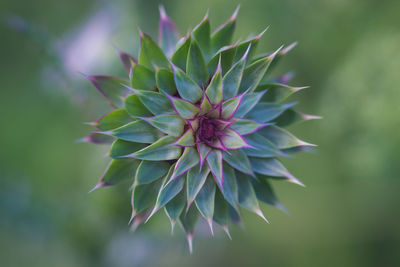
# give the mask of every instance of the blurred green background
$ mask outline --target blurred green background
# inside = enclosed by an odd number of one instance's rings
[[[212,240],[206,225],[200,225],[196,234],[193,256],[189,255],[184,235],[177,231],[171,238],[168,219],[162,213],[133,233],[129,233],[130,199],[127,184],[87,193],[101,175],[106,164],[106,147],[74,143],[91,129],[82,123],[91,121],[108,110],[107,104],[78,72],[123,74],[113,45],[136,55],[138,46],[137,26],[156,37],[159,1],[145,0],[115,1],[77,0],[61,1],[47,0],[29,1],[2,0],[0,7],[0,78],[0,266],[400,266],[400,103],[400,1],[392,0],[250,0],[242,1],[238,21],[236,37],[246,38],[249,33],[259,34],[268,24],[271,28],[263,38],[258,51],[268,51],[297,40],[299,44],[278,67],[280,72],[293,70],[297,73],[292,85],[312,87],[291,97],[300,101],[302,111],[323,116],[325,120],[308,122],[290,128],[300,138],[319,145],[317,153],[303,154],[285,161],[289,169],[306,184],[306,188],[279,182],[274,184],[280,199],[290,211],[290,217],[269,206],[262,207],[271,224],[267,225],[255,215],[244,212],[244,229],[231,226],[232,242],[220,230]],[[195,26],[209,7],[211,23],[215,27],[227,19],[240,1],[234,0],[170,0],[162,2],[182,33]],[[28,29],[28,34],[17,33]]]

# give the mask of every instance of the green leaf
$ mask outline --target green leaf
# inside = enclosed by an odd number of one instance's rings
[[[265,203],[270,205],[275,206],[280,209],[286,213],[288,213],[287,209],[281,204],[277,198],[271,185],[267,180],[268,179],[261,179],[255,180],[257,179],[251,179],[251,180],[257,199]]]
[[[222,74],[221,65],[219,64],[217,68],[217,70],[211,80],[206,90],[206,94],[211,102],[211,103],[215,105],[220,103],[222,101],[223,97],[223,93]]]
[[[131,86],[136,89],[150,90],[154,90],[156,86],[155,78],[155,74],[154,71],[142,65],[135,65],[132,70],[131,82]]]
[[[274,157],[283,156],[283,153],[272,143],[267,139],[261,135],[257,133],[253,133],[253,134],[246,136],[246,139],[249,144],[255,148],[246,148],[243,150],[246,154],[250,156],[267,158],[270,157]]]
[[[171,60],[173,63],[173,64],[177,66],[181,69],[185,71],[186,71],[186,67],[187,57],[189,49],[191,42],[191,38],[189,35],[182,40],[183,41],[182,43],[176,50],[172,56]]]
[[[204,94],[201,101],[200,108],[200,115],[202,115],[206,114],[212,110],[213,108],[211,103],[206,94]]]
[[[229,165],[238,170],[242,172],[250,175],[254,175],[250,164],[249,160],[246,155],[242,150],[233,150],[228,153],[224,152],[223,154],[223,158]]]
[[[262,79],[269,66],[279,49],[272,54],[256,61],[245,68],[242,80],[240,85],[239,92],[243,92],[247,90],[254,91]]]
[[[111,130],[117,128],[130,122],[132,122],[132,119],[126,111],[125,109],[118,109],[106,114],[99,119],[91,123],[90,124],[94,126],[103,131]]]
[[[221,61],[221,69],[223,74],[226,74],[228,70],[232,67],[234,57],[235,57],[237,47],[237,43],[232,45],[223,47],[219,49],[215,55],[210,60],[207,65],[208,72],[210,76],[214,74],[218,66],[220,59]]]
[[[127,141],[143,143],[152,143],[158,140],[161,134],[158,130],[142,120],[137,120],[137,121],[130,123],[118,128],[111,131],[110,132],[111,135],[123,140]]]
[[[186,201],[184,190],[183,190],[179,193],[171,200],[165,205],[165,210],[167,215],[171,222],[172,230],[173,232],[173,228],[180,215],[181,215],[184,209]]]
[[[190,206],[196,197],[203,185],[207,177],[210,172],[209,168],[206,165],[201,168],[200,169],[200,165],[196,165],[196,166],[188,171],[187,176],[187,207],[191,207]]]
[[[248,49],[250,45],[250,48],[248,52],[248,58],[251,59],[255,52],[259,42],[262,36],[268,28],[266,29],[258,35],[254,37],[242,42],[238,45],[234,61],[236,62],[237,61],[241,59]]]
[[[200,100],[203,94],[203,93],[202,89],[198,86],[196,82],[194,81],[188,76],[180,69],[175,66],[173,66],[174,76],[175,83],[180,96],[184,99],[189,101],[193,103],[195,103]]]
[[[281,149],[285,149],[303,146],[315,146],[315,145],[305,142],[299,139],[287,131],[281,128],[272,125],[261,129],[258,132],[272,143],[278,148]]]
[[[114,185],[119,183],[133,178],[137,167],[140,162],[134,159],[123,159],[121,160],[112,160],[109,164],[106,170],[94,188],[90,192],[102,187]]]
[[[157,69],[156,74],[156,83],[159,90],[168,93],[169,95],[173,95],[175,94],[177,90],[174,80],[174,76],[172,72],[166,69]]]
[[[231,221],[235,224],[239,226],[241,225],[241,218],[239,213],[238,208],[236,209],[230,205],[228,207],[228,214]]]
[[[237,14],[239,10],[239,6],[233,14],[230,19],[229,19],[222,25],[218,28],[216,30],[211,36],[211,43],[212,51],[215,52],[220,48],[222,47],[230,44],[232,40],[235,28]]]
[[[192,39],[188,54],[186,68],[186,74],[201,87],[208,81],[208,72],[205,60],[199,46],[196,41]],[[179,91],[179,86],[178,89]]]
[[[167,162],[163,162],[147,161],[143,160],[140,164],[137,169],[136,173],[135,180],[137,184],[147,184],[152,182],[158,179],[166,174],[170,168],[170,166]]]
[[[235,119],[235,122],[230,127],[241,135],[245,135],[253,133],[259,129],[260,129],[266,125],[252,120],[242,119]]]
[[[115,139],[114,137],[104,134],[100,132],[92,132],[87,136],[76,141],[79,142],[83,142],[95,144],[108,144],[112,143]]]
[[[320,116],[311,115],[303,113],[293,109],[289,109],[285,111],[278,117],[273,121],[277,126],[282,127],[283,127],[310,120],[318,119],[322,119],[321,118]]]
[[[145,184],[135,184],[133,188],[132,195],[132,210],[133,208],[132,215],[133,217],[137,214],[143,211],[151,206],[154,202],[157,196],[158,191],[161,185],[161,181],[154,181],[156,182]]]
[[[150,216],[149,217],[163,207],[175,197],[178,193],[182,191],[184,184],[185,180],[184,177],[177,177],[179,178],[173,180],[168,183],[163,185],[159,191],[157,198],[156,203],[152,212]],[[167,174],[166,181],[170,180]]]
[[[235,114],[236,117],[242,117],[244,116],[256,106],[259,101],[262,97],[265,92],[264,90],[264,92],[248,93],[244,95],[242,100]]]
[[[226,135],[221,138],[221,140],[225,147],[229,149],[237,149],[242,148],[249,147],[249,146],[242,136],[233,130],[229,129],[225,129],[224,132]]]
[[[125,98],[125,108],[128,114],[133,117],[147,117],[152,115],[152,114],[142,103],[137,95],[133,94]]]
[[[189,249],[190,253],[192,253],[193,247],[193,243],[192,245],[195,227],[197,223],[198,219],[198,213],[195,207],[192,206],[188,211],[187,213],[181,213],[179,220],[184,231],[188,241]]]
[[[272,120],[276,118],[286,110],[298,103],[295,102],[286,104],[280,104],[264,102],[261,102],[256,105],[246,116],[247,118],[260,122],[267,122]]]
[[[160,116],[156,116],[147,118],[142,118],[149,123],[154,127],[167,134],[168,135],[177,137],[182,135],[184,128],[184,126],[185,122],[177,115],[158,115]]]
[[[185,119],[190,119],[194,118],[196,114],[200,111],[199,107],[196,106],[188,101],[183,100],[178,98],[172,97],[170,97],[170,101],[171,101],[174,108],[178,115]]]
[[[157,115],[169,113],[173,113],[174,111],[169,100],[166,96],[162,94],[157,92],[149,91],[138,90],[134,93],[137,94],[140,100],[145,106],[148,110],[149,110],[155,115]]]
[[[140,33],[141,43],[138,63],[147,67],[151,69],[155,66],[167,68],[169,67],[169,63],[168,60],[161,49],[160,48],[148,35],[141,32]]]
[[[160,13],[159,32],[159,42],[162,49],[167,56],[171,56],[174,51],[176,43],[177,42],[179,38],[179,34],[174,24],[170,18],[167,15],[163,6],[160,6],[159,9]]]
[[[308,88],[307,86],[303,87],[297,87],[291,86],[281,83],[279,83],[271,81],[266,81],[268,82],[262,82],[262,84],[258,85],[256,89],[258,91],[264,90],[268,89],[268,93],[265,94],[262,99],[263,101],[274,102],[281,102],[283,101],[293,94],[301,90]]]
[[[223,80],[224,95],[224,99],[228,99],[233,97],[236,96],[239,91],[239,89],[241,82],[243,74],[247,59],[248,53],[246,52],[240,60],[236,62],[228,72],[224,75]],[[249,51],[250,47],[246,50]]]
[[[213,219],[215,222],[221,226],[227,226],[228,222],[228,204],[219,190],[216,190],[215,198],[215,202]]]
[[[222,153],[220,150],[211,150],[208,155],[206,159],[208,166],[210,169],[214,177],[216,182],[221,186],[222,186],[224,178],[223,174]]]
[[[117,108],[123,106],[123,102],[122,98],[130,91],[121,84],[129,85],[129,81],[116,77],[112,76],[100,75],[92,75],[87,77],[93,85],[106,99],[112,107]]]
[[[276,177],[283,177],[288,179],[288,181],[299,185],[304,186],[299,180],[295,177],[285,168],[281,162],[276,159],[254,158],[249,158],[254,171],[255,172],[264,175]]]
[[[236,172],[236,176],[238,188],[238,201],[239,205],[255,213],[265,220],[267,223],[268,221],[263,214],[259,206],[259,204],[257,199],[256,194],[250,181],[245,175],[239,172]]]
[[[197,42],[203,54],[206,61],[208,62],[210,57],[211,52],[210,50],[211,46],[210,35],[210,25],[208,17],[208,13],[207,13],[201,22],[194,29],[192,33],[192,34],[194,38]]]
[[[125,141],[120,139],[116,139],[113,143],[111,148],[109,152],[110,157],[116,159],[122,158],[127,155],[131,154],[141,149],[147,145],[140,143]]]
[[[175,178],[180,176],[198,164],[199,160],[199,157],[195,148],[191,147],[185,147],[183,154],[181,156],[177,162],[174,171],[173,176],[172,174],[171,179],[175,179]]]
[[[223,168],[224,178],[223,185],[219,187],[224,197],[229,204],[233,207],[238,210],[237,203],[237,184],[235,175],[235,171],[229,166],[227,164],[223,164]]]
[[[193,135],[193,130],[189,128],[175,143],[177,145],[185,147],[190,147],[195,145],[194,134]]]
[[[165,136],[154,143],[134,153],[129,155],[129,157],[145,160],[154,161],[158,161],[171,160],[179,158],[181,154],[181,147],[173,145],[175,138],[170,136]]]
[[[214,208],[215,196],[216,188],[215,183],[212,178],[213,177],[209,177],[205,182],[203,186],[197,196],[195,200],[195,203],[201,214],[209,223],[213,222],[212,221],[212,220],[214,213]],[[210,228],[213,233],[212,226],[213,225],[210,224]]]

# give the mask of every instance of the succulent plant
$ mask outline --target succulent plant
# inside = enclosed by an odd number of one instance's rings
[[[240,223],[240,207],[250,210],[267,221],[260,208],[258,200],[285,210],[284,206],[277,200],[270,182],[275,179],[279,179],[302,185],[283,165],[277,158],[287,156],[293,152],[303,151],[312,144],[300,140],[281,127],[297,122],[316,118],[293,109],[294,103],[283,103],[288,96],[306,87],[294,87],[287,84],[292,75],[288,74],[273,78],[269,75],[272,68],[295,44],[280,48],[270,53],[255,55],[256,46],[265,31],[244,41],[232,42],[238,8],[226,22],[211,33],[208,15],[187,35],[181,39],[173,23],[163,10],[160,6],[159,43],[154,42],[150,36],[140,32],[141,43],[138,59],[124,52],[118,53],[129,78],[97,75],[87,76],[90,81],[108,101],[114,110],[90,124],[97,128],[84,140],[97,144],[112,143],[109,155],[112,159],[104,174],[93,189],[113,185],[126,180],[132,181],[132,229],[150,219],[157,211],[164,209],[173,227],[178,221],[187,237],[191,252],[194,229],[199,217],[204,217],[213,233],[213,223],[220,225],[229,236],[228,222]]]

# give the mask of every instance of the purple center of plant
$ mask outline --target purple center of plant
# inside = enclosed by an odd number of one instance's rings
[[[209,144],[212,144],[213,141],[219,137],[220,130],[219,129],[220,123],[214,119],[203,116],[202,116],[200,117],[199,118],[199,126],[197,132],[197,136],[198,142]]]

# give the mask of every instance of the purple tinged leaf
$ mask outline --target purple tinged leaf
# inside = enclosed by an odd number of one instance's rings
[[[160,45],[165,54],[169,57],[173,54],[175,47],[175,45],[179,38],[179,34],[174,24],[170,18],[167,15],[163,6],[161,4],[159,7],[160,16],[159,29],[159,37],[158,37]]]
[[[138,214],[133,214],[133,213],[131,214],[136,216],[132,217],[129,223],[131,223],[130,232],[135,232],[138,227],[145,221],[149,213],[149,211],[148,209]]]
[[[229,129],[225,129],[226,136],[222,136],[221,140],[225,148],[226,147],[228,149],[235,149],[246,148],[251,147],[243,137],[235,131],[231,129],[227,128]]]
[[[151,38],[151,37],[144,33],[140,31],[140,33],[139,31],[141,41],[139,55],[138,63],[145,66],[150,69],[154,69],[155,66],[160,67],[168,68],[169,66],[169,62],[167,58],[161,49]]]
[[[106,99],[112,107],[117,108],[123,106],[123,102],[122,98],[130,91],[121,84],[129,85],[129,81],[124,79],[112,76],[100,75],[89,75],[91,76],[86,76],[93,85]]]
[[[243,100],[246,95],[246,93],[243,93],[239,95],[226,100],[222,103],[222,118],[227,119],[229,119],[233,117],[237,111],[241,104]]]
[[[265,91],[262,92],[250,93],[244,95],[242,101],[237,109],[237,110],[234,115],[239,118],[243,117],[250,111],[255,107],[265,93]]]
[[[114,140],[114,138],[112,136],[106,135],[100,132],[92,132],[87,136],[80,139],[76,140],[77,143],[83,143],[102,144],[109,144],[113,142]]]
[[[299,185],[304,187],[304,184],[301,182],[295,177],[285,168],[281,162],[276,159],[254,158],[249,157],[250,161],[250,162],[253,168],[254,172],[264,175],[278,177],[283,177],[287,179],[288,181]]]
[[[170,136],[165,136],[152,144],[132,154],[128,155],[128,157],[152,161],[158,161],[173,160],[179,158],[181,154],[181,147],[173,145],[175,138]]]
[[[245,153],[241,150],[237,150],[233,150],[228,153],[224,152],[223,157],[224,161],[226,162],[232,167],[239,171],[249,175],[254,176],[254,174],[248,158]]]
[[[213,107],[206,93],[204,93],[200,104],[200,111],[199,115],[204,115],[211,111]]]
[[[250,181],[243,173],[237,172],[236,171],[236,176],[238,188],[238,201],[239,205],[257,214],[258,215],[268,223],[270,223],[268,221],[263,214],[259,206],[258,200],[257,199],[256,194]]]
[[[187,194],[187,203],[186,210],[188,210],[195,199],[200,190],[204,184],[205,181],[210,172],[209,168],[205,165],[206,166],[201,167],[197,164],[196,166],[188,171],[187,176],[187,186],[186,190]]]
[[[220,103],[223,99],[223,92],[222,75],[221,62],[221,58],[220,58],[217,69],[208,86],[205,92],[208,98],[211,102],[211,103],[215,105]]]
[[[199,163],[199,157],[195,148],[191,147],[185,147],[183,153],[176,163],[174,171],[168,182],[168,183],[173,180],[182,175],[188,171]]]
[[[136,63],[137,65],[137,60],[131,55],[128,53],[118,50],[119,57],[124,68],[128,75],[129,74],[130,74],[132,68]]]
[[[180,137],[176,140],[174,144],[178,146],[187,147],[191,147],[195,145],[194,135],[193,130],[189,128],[190,129],[187,129],[185,133]]]
[[[175,197],[178,193],[182,191],[184,184],[185,180],[184,177],[179,177],[176,179],[171,180],[170,178],[172,174],[172,171],[175,166],[173,165],[165,178],[164,183],[159,190],[157,198],[156,203],[151,213],[147,219],[146,222],[159,210],[162,208]],[[166,181],[170,181],[166,183],[165,184]]]
[[[199,154],[200,164],[200,166],[204,166],[203,165],[207,157],[211,150],[212,149],[208,146],[204,144],[200,143],[198,143],[197,146],[197,150]]]
[[[199,107],[198,107],[190,102],[179,98],[168,96],[169,99],[174,109],[178,115],[184,119],[193,119],[200,110]]]
[[[223,187],[224,176],[223,171],[222,155],[222,151],[218,150],[211,150],[206,158],[207,164],[217,183],[220,187]]]

